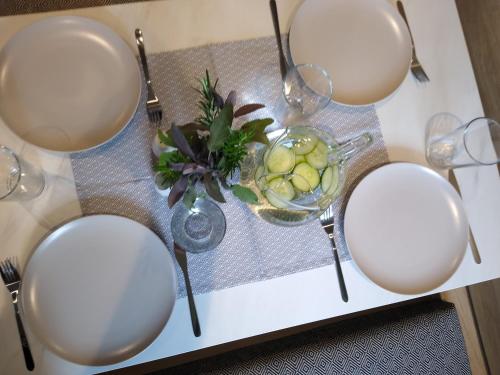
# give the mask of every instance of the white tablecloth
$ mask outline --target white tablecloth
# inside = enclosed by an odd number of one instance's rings
[[[186,298],[178,300],[170,321],[155,342],[143,352],[127,361],[113,366],[98,368],[83,367],[62,360],[48,351],[31,334],[29,337],[36,364],[35,374],[88,374],[150,361],[272,331],[388,304],[415,297],[390,293],[378,287],[362,276],[351,262],[345,262],[342,267],[351,299],[347,304],[341,301],[333,265],[257,283],[250,284],[197,296],[196,301],[203,334],[198,338],[193,337]],[[430,83],[421,85],[409,74],[397,93],[388,101],[380,105],[377,110],[390,159],[394,161],[411,161],[424,164],[424,131],[427,120],[437,112],[449,111],[465,120],[480,116],[483,112],[454,0],[406,0],[405,5],[420,59],[431,79]],[[137,26],[143,29],[149,52],[166,51],[224,41],[245,39],[274,35],[267,0],[164,0],[114,6],[0,18],[0,47],[17,31],[35,20],[55,14],[73,14],[91,17],[111,26],[134,48],[133,31]],[[28,147],[0,122],[0,143],[9,146],[46,170],[59,176],[50,201],[36,203],[36,207],[4,202],[0,202],[0,258],[16,254],[21,264],[25,263],[32,249],[53,223],[80,214],[68,158],[63,155],[51,154]],[[462,169],[456,173],[461,186],[467,213],[483,260],[482,264],[476,266],[469,250],[455,275],[433,293],[500,277],[500,253],[497,248],[500,241],[500,181],[496,167]],[[25,369],[10,300],[5,288],[0,288],[0,372],[8,374],[25,373]],[[278,0],[282,29],[287,30],[296,7],[300,5],[300,0]]]

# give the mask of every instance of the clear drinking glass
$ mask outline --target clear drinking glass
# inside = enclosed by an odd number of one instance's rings
[[[286,102],[295,110],[304,116],[309,116],[326,107],[330,101],[333,93],[333,85],[332,80],[329,75],[321,66],[314,64],[301,64],[290,68],[283,82],[283,92]]]
[[[457,117],[449,113],[440,113],[435,115],[429,120],[426,130],[426,157],[429,163],[434,167],[443,169],[482,165],[491,165],[500,162],[500,124],[495,120],[484,117],[476,118],[465,124]]]
[[[0,146],[0,200],[8,201],[26,201],[38,197],[44,189],[45,185],[45,179],[41,170],[24,161],[8,148],[4,146]]]
[[[221,242],[224,237],[226,229],[226,222],[224,214],[218,205],[207,199],[197,198],[194,203],[192,208],[188,209],[185,204],[181,201],[177,203],[171,221],[171,228],[173,239],[177,243],[188,252],[199,253],[213,249]]]

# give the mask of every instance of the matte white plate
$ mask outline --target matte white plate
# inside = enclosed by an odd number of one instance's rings
[[[170,316],[176,300],[177,282],[176,273],[172,257],[162,241],[151,230],[136,222],[126,218],[108,215],[98,215],[80,218],[61,226],[42,241],[33,254],[24,272],[21,294],[23,310],[30,328],[53,352],[70,361],[86,365],[104,365],[122,361],[138,353],[148,346],[162,330]]]
[[[397,11],[387,0],[306,0],[299,8],[292,22],[289,38],[291,56],[294,64],[313,63],[318,64],[328,71],[333,80],[333,101],[349,105],[366,105],[380,101],[395,91],[403,81],[409,69],[411,58],[411,40],[406,24]]]
[[[468,224],[460,197],[451,185],[437,173],[425,167],[408,163],[397,163],[384,166],[370,173],[355,188],[347,204],[344,221],[345,238],[352,257],[359,269],[372,281],[385,289],[402,294],[416,294],[429,291],[439,286],[449,279],[462,261],[468,242],[467,234]]]
[[[28,142],[48,150],[67,152],[76,152],[99,146],[114,137],[126,126],[133,116],[139,103],[141,88],[141,78],[137,60],[128,45],[112,30],[103,24],[87,18],[71,16],[58,16],[36,22],[15,34],[0,52],[0,116],[15,133]]]

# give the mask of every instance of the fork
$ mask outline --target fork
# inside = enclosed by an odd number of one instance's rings
[[[0,263],[0,274],[7,288],[11,295],[14,308],[17,325],[25,361],[26,367],[31,372],[34,368],[34,363],[33,359],[26,336],[20,315],[18,304],[18,296],[21,280],[19,275],[11,260],[7,259]]]
[[[162,107],[154,91],[149,73],[149,70],[145,51],[143,35],[141,29],[137,28],[135,32],[136,41],[138,48],[147,87],[147,100],[146,104],[147,114],[150,121],[158,126],[161,124],[163,113]]]
[[[348,296],[343,275],[336,245],[334,239],[334,234],[333,236],[334,228],[334,218],[332,206],[329,206],[325,212],[320,216],[320,221],[323,228],[327,234],[330,240],[332,245],[337,275],[340,290],[342,299],[344,302],[348,302]]]
[[[419,82],[428,82],[429,79],[418,59],[416,53],[415,45],[411,31],[402,2],[399,0],[397,2],[397,7],[400,14],[404,20],[407,25],[410,36],[412,46],[411,71],[412,73]]]

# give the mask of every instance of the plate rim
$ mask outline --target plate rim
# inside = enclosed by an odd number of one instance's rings
[[[21,316],[28,328],[36,337],[50,352],[63,359],[80,365],[89,366],[103,366],[110,365],[124,361],[142,352],[155,341],[165,328],[171,317],[177,302],[177,295],[179,287],[179,283],[174,259],[165,242],[150,228],[139,222],[122,215],[110,214],[88,214],[69,219],[58,225],[43,236],[32,249],[22,270],[22,279],[23,279],[30,263],[37,250],[57,232],[63,229],[68,225],[81,220],[86,220],[97,217],[110,217],[127,221],[144,228],[158,239],[164,246],[172,276],[173,282],[172,286],[173,294],[173,302],[164,322],[162,322],[161,329],[141,346],[137,347],[117,361],[106,360],[101,362],[102,357],[96,361],[78,361],[73,357],[69,358],[65,353],[47,342],[36,328],[37,325],[30,321],[29,314],[26,313],[26,308],[29,304],[25,301],[26,292],[23,293],[24,284],[22,282],[19,292],[19,301]]]
[[[467,215],[461,197],[449,181],[434,170],[424,165],[410,162],[390,162],[372,170],[365,175],[361,179],[352,190],[349,196],[344,213],[343,223],[345,226],[345,221],[352,196],[360,184],[369,176],[381,169],[391,168],[397,165],[404,165],[408,167],[415,168],[431,173],[436,178],[445,183],[454,197],[455,202],[461,207],[461,214],[466,232],[469,225]],[[438,288],[448,281],[456,272],[462,263],[467,249],[468,243],[467,234],[465,237],[464,245],[461,250],[458,260],[454,269],[450,272],[449,276],[442,280],[439,285],[432,286],[432,289],[420,289],[415,292],[411,292],[400,290],[392,289],[380,284],[374,280],[370,278],[363,268],[359,265],[357,260],[349,245],[348,237],[345,234],[345,228],[343,228],[345,242],[346,244],[346,248],[351,256],[354,268],[367,280],[379,287],[390,292],[403,295],[418,295],[427,293]]]
[[[93,24],[106,29],[117,37],[126,47],[132,58],[135,62],[134,67],[135,74],[137,81],[137,94],[135,103],[130,114],[117,131],[109,138],[97,144],[85,148],[58,150],[47,148],[26,140],[23,136],[13,129],[0,113],[0,118],[7,128],[24,142],[45,151],[56,154],[77,154],[93,150],[102,146],[112,141],[121,134],[132,121],[136,114],[140,103],[143,89],[142,84],[142,77],[139,63],[129,44],[111,27],[100,21],[86,16],[74,15],[51,15],[46,17],[36,20],[16,31],[0,48],[0,53],[14,42],[19,35],[42,23],[50,24],[59,20],[70,19],[80,20],[80,22]]]
[[[333,85],[333,93],[331,99],[332,102],[336,104],[354,108],[363,107],[374,106],[378,106],[388,101],[397,94],[410,73],[411,64],[412,60],[412,48],[411,35],[408,27],[406,23],[399,13],[394,9],[396,17],[401,20],[407,34],[410,48],[409,51],[406,73],[402,78],[398,85],[387,95],[375,101],[365,103],[357,104],[344,102],[337,100],[334,98],[336,90],[335,89],[335,82],[332,77]],[[297,7],[293,15],[288,32],[288,49],[289,55],[292,65],[296,65],[293,60],[292,48],[290,41],[290,37],[294,23],[295,18],[307,1],[304,1]],[[377,0],[381,3],[385,3],[385,0]]]

